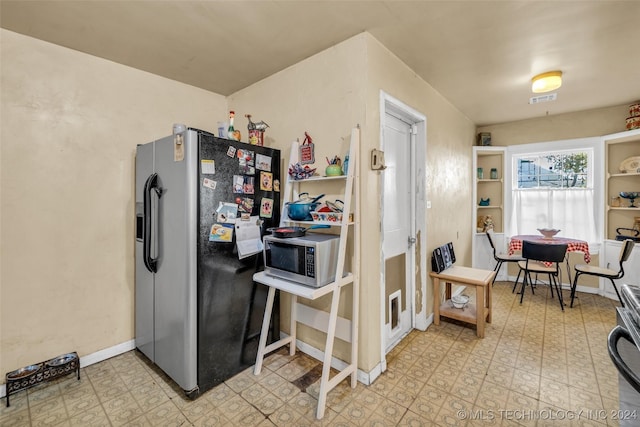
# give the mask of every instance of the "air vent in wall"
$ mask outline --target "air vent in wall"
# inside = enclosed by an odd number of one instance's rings
[[[552,93],[550,94],[543,95],[532,97],[530,98],[529,103],[530,104],[536,104],[544,102],[555,101],[557,98],[557,93]]]

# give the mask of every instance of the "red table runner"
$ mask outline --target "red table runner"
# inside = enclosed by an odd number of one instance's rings
[[[508,254],[512,255],[516,252],[522,251],[522,243],[524,239],[531,242],[547,244],[568,244],[567,252],[584,252],[584,261],[589,264],[591,260],[588,243],[585,241],[576,239],[561,237],[554,237],[550,239],[537,235],[515,235],[517,236],[512,236],[509,243]]]

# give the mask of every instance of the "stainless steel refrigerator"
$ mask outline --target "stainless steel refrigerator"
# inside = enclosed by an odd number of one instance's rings
[[[234,220],[260,224],[259,233],[279,223],[280,205],[279,181],[280,171],[280,151],[219,138],[207,132],[190,128],[174,129],[174,134],[146,144],[138,145],[136,154],[135,339],[136,347],[180,386],[189,397],[194,397],[255,363],[259,334],[268,289],[252,281],[253,274],[261,269],[263,264],[261,251],[244,257],[239,256]],[[275,331],[273,327],[269,341],[273,341]],[[271,324],[279,327],[277,318]]]

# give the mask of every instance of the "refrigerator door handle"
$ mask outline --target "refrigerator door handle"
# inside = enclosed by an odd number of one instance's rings
[[[160,196],[161,192],[158,186],[158,176],[154,173],[147,178],[144,187],[144,221],[143,248],[143,257],[145,266],[147,270],[153,273],[157,272],[157,258],[152,258],[151,253],[152,221],[153,216],[151,198],[152,191],[154,191]]]

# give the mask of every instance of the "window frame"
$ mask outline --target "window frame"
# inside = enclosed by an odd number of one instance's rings
[[[506,146],[505,197],[504,205],[505,232],[508,236],[513,235],[511,228],[511,216],[513,205],[513,191],[517,186],[517,177],[514,172],[517,166],[516,159],[527,155],[538,155],[551,152],[574,152],[582,150],[593,150],[590,162],[592,186],[594,194],[594,215],[596,230],[597,242],[590,242],[590,252],[594,254],[599,253],[600,244],[603,240],[604,232],[604,145],[602,137],[592,137],[512,145]],[[518,191],[525,191],[528,189],[521,189]],[[537,191],[537,187],[531,190]],[[561,191],[572,191],[568,189]]]

